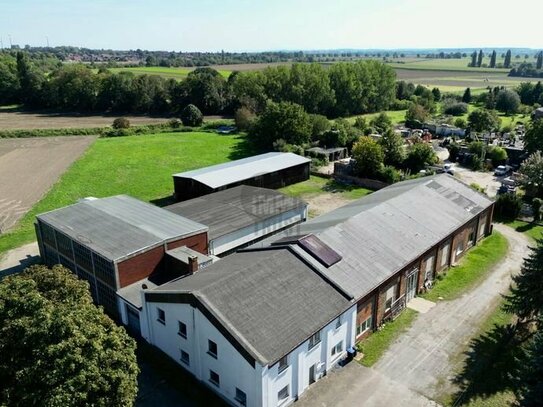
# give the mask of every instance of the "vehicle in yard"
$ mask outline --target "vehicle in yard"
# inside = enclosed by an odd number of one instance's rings
[[[494,175],[499,176],[505,176],[511,173],[512,169],[510,166],[502,165],[498,165],[500,166],[497,166],[494,172]]]
[[[443,165],[443,172],[446,173],[451,174],[449,175],[454,175],[455,171],[455,170],[452,163],[447,163]]]

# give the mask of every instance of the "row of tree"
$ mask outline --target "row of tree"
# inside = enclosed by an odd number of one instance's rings
[[[491,68],[508,68],[508,69],[512,67],[512,54],[510,49],[504,54],[500,55],[503,59],[503,63],[497,63],[497,54],[495,50],[489,55],[490,60],[488,65],[483,63],[485,55],[482,49],[478,51],[480,52],[474,51],[471,55],[471,60],[468,64],[469,67],[485,67],[487,66]],[[543,62],[543,51],[536,54],[536,69],[541,69]],[[525,59],[529,58],[529,54],[525,54]],[[521,55],[516,55],[517,60]]]
[[[332,64],[328,70],[319,64],[295,64],[291,66],[270,67],[262,71],[232,73],[228,79],[223,78],[216,70],[209,68],[199,68],[189,73],[186,79],[181,82],[152,75],[137,76],[126,72],[112,73],[103,68],[96,72],[82,64],[60,65],[50,72],[40,67],[20,51],[15,58],[4,58],[0,60],[0,103],[21,103],[36,108],[69,109],[79,111],[109,111],[123,113],[175,113],[188,104],[194,104],[205,114],[232,113],[243,105],[255,112],[262,112],[268,101],[297,103],[310,113],[339,116],[386,110],[395,99],[395,74],[392,68],[377,61]]]

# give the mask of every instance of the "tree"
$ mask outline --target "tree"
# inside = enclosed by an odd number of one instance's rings
[[[462,102],[457,102],[453,99],[454,100],[448,99],[446,99],[443,103],[443,112],[448,115],[457,116],[461,116],[467,113],[468,113],[468,106],[466,103]]]
[[[495,113],[495,112],[484,109],[480,109],[474,111],[469,114],[468,118],[468,122],[469,126],[472,130],[477,132],[490,131],[499,127],[499,119]]]
[[[540,51],[537,58],[536,65],[536,69],[542,69],[543,67],[543,51]]]
[[[504,62],[504,68],[510,68],[511,66],[511,50],[508,50],[505,55]]]
[[[495,167],[499,165],[503,165],[507,159],[508,155],[507,156],[507,152],[504,148],[500,147],[493,147],[487,149],[487,158],[491,159],[492,163]]]
[[[383,113],[383,112],[372,118],[370,122],[370,126],[378,133],[381,134],[381,135],[390,130],[392,130],[392,121],[389,116],[385,113]]]
[[[540,220],[541,208],[543,204],[543,200],[539,198],[533,198],[532,201],[532,208],[533,218],[534,222],[538,222]]]
[[[543,197],[543,157],[541,151],[537,151],[532,154],[522,163],[519,172],[523,175],[521,182],[525,189],[537,197]]]
[[[390,166],[397,167],[401,166],[405,158],[404,140],[401,135],[391,130],[386,130],[382,135],[378,142],[381,146],[384,154],[384,161],[385,165]]]
[[[327,131],[331,129],[331,124],[327,117],[322,115],[314,114],[309,115],[310,119],[312,128],[311,134],[311,138],[315,140],[322,134]]]
[[[244,131],[249,130],[256,117],[256,116],[251,110],[243,106],[236,110],[234,117],[236,127],[240,130]]]
[[[117,118],[113,121],[112,126],[115,129],[126,129],[130,127],[130,120],[124,117],[120,117],[118,118]]]
[[[378,175],[382,169],[384,164],[384,153],[382,147],[370,137],[366,136],[362,136],[353,146],[352,155],[355,160],[355,168],[358,175],[366,177],[374,177]]]
[[[529,153],[533,153],[537,151],[543,151],[543,119],[534,119],[527,127],[526,132],[524,138],[525,148]]]
[[[464,129],[467,127],[467,122],[464,118],[460,117],[459,117],[455,119],[454,124],[457,128]]]
[[[519,363],[515,363],[518,367],[512,375],[515,383],[515,392],[519,400],[518,405],[525,407],[540,407],[543,403],[543,332],[536,332],[532,341],[525,346],[520,348],[521,355],[518,359]]]
[[[517,195],[513,193],[505,193],[497,196],[494,211],[496,218],[507,220],[513,220],[517,218],[520,212],[522,206],[522,202],[521,198]]]
[[[126,332],[124,328],[118,326],[98,308],[92,302],[88,283],[79,279],[68,270],[60,266],[49,269],[44,266],[33,266],[19,274],[6,277],[0,281],[0,379],[2,383],[0,390],[0,405],[7,406],[27,405],[66,406],[92,405],[97,406],[132,406],[136,396],[138,368],[135,355],[136,343]]]
[[[494,50],[491,55],[489,67],[491,68],[495,68],[496,66],[496,60],[497,54],[496,56],[496,51]]]
[[[471,55],[471,63],[469,65],[472,67],[476,67],[477,65],[477,53],[475,50]]]
[[[533,105],[533,103],[538,99],[534,99],[534,84],[530,82],[521,82],[518,87],[517,85],[516,91],[520,97],[521,103],[528,105]]]
[[[480,50],[478,55],[477,62],[477,67],[481,67],[484,55],[482,50]]]
[[[468,104],[470,103],[472,99],[471,92],[470,88],[466,88],[466,89],[462,97],[462,102]]]
[[[512,277],[513,283],[510,288],[510,294],[506,295],[503,307],[505,311],[517,315],[521,324],[533,322],[541,322],[540,318],[543,314],[543,297],[541,294],[541,289],[543,282],[543,239],[538,239],[535,247],[531,247],[529,255],[525,258],[521,267],[520,273]]]
[[[517,112],[520,106],[521,101],[519,96],[514,90],[505,89],[498,92],[496,99],[496,108],[501,111],[502,111],[507,115]]]
[[[203,115],[201,111],[193,104],[189,104],[182,110],[181,115],[181,120],[185,126],[196,127],[201,125],[203,121]]]
[[[312,126],[309,116],[305,111],[302,106],[289,102],[282,102],[278,103],[270,102],[262,114],[258,117],[249,133],[250,140],[258,147],[264,149],[268,149],[272,147],[274,141],[280,139],[284,139],[287,144],[302,145],[309,142],[312,131]]]
[[[441,93],[439,88],[436,87],[432,89],[432,93],[434,97],[434,100],[437,102],[441,100]]]
[[[414,143],[409,149],[405,162],[405,166],[415,173],[420,171],[424,169],[429,165],[435,164],[437,158],[435,153],[431,145],[426,143]]]
[[[198,68],[190,72],[184,80],[180,84],[175,103],[181,106],[188,104],[193,104],[206,114],[217,114],[222,112],[226,104],[226,81],[215,69],[207,68]]]
[[[429,116],[429,112],[422,106],[418,104],[412,103],[407,111],[405,116],[405,120],[406,126],[411,128],[420,127],[427,120]]]

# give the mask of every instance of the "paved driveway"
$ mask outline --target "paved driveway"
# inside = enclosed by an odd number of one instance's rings
[[[331,374],[316,386],[309,389],[300,399],[299,406],[351,406],[358,405],[366,407],[397,406],[430,406],[435,404],[429,400],[444,392],[451,392],[455,390],[451,381],[455,363],[461,360],[462,354],[471,339],[478,330],[480,323],[486,319],[500,299],[500,294],[507,291],[511,280],[511,274],[519,270],[523,258],[527,255],[529,242],[526,237],[503,225],[495,225],[495,229],[504,235],[509,241],[509,249],[505,259],[496,266],[485,281],[473,290],[454,300],[441,302],[424,314],[420,314],[408,331],[399,338],[372,369],[367,369],[352,363],[347,367]]]

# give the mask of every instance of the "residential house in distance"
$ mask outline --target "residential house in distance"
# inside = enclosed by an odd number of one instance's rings
[[[310,159],[291,153],[272,152],[217,165],[173,175],[174,185],[174,195],[178,202],[241,185],[247,185],[274,189],[282,187],[309,179],[310,167]]]

